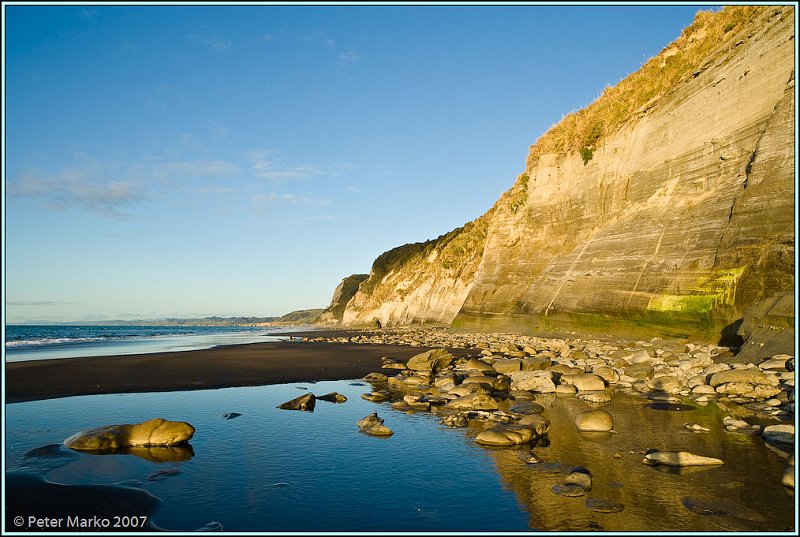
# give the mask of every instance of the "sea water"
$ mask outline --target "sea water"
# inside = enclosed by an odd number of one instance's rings
[[[48,481],[73,485],[105,484],[141,488],[160,499],[160,508],[151,515],[151,522],[162,529],[186,531],[205,527],[237,531],[493,532],[550,531],[794,531],[794,493],[780,484],[786,462],[758,437],[726,432],[721,423],[726,411],[712,404],[672,412],[651,407],[647,400],[618,392],[605,409],[615,417],[614,433],[579,433],[574,426],[575,415],[589,406],[576,398],[539,397],[551,425],[548,444],[532,448],[542,463],[527,464],[518,456],[532,447],[487,450],[474,442],[480,423],[457,429],[441,426],[433,413],[407,413],[360,399],[372,387],[353,381],[324,382],[164,393],[94,395],[6,405],[6,435],[7,470],[16,471],[36,463],[23,455],[31,449],[59,443],[79,430],[110,424],[133,423],[158,417],[189,422],[197,429],[185,460],[157,462],[130,454],[100,455],[74,452],[75,459],[46,473]],[[643,465],[645,449],[683,450],[724,460],[721,466],[680,470]],[[585,497],[570,498],[557,495],[552,490],[576,465],[586,467],[593,475],[593,487]],[[314,412],[280,410],[277,405],[311,391],[320,396],[333,390],[349,398],[343,405],[318,400]],[[355,422],[375,411],[395,433],[386,439],[360,434]],[[616,501],[625,507],[619,513],[599,513],[590,509],[592,500]],[[688,420],[712,429],[710,433],[691,433],[682,427]],[[230,412],[242,414],[231,420],[223,416]]]
[[[246,344],[280,340],[274,333],[294,331],[299,329],[288,327],[225,326],[106,326],[46,325],[8,325],[5,332],[5,350],[6,362],[96,356],[103,356],[183,351],[209,348],[220,345]]]

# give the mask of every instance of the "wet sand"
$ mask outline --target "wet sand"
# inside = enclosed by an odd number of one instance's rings
[[[10,403],[82,395],[116,393],[175,391],[300,382],[355,379],[380,369],[382,355],[404,361],[428,348],[390,345],[286,341],[226,346],[194,351],[15,362],[6,364],[6,402]],[[454,354],[462,354],[464,349],[455,349]],[[385,370],[387,374],[395,374],[397,370]]]

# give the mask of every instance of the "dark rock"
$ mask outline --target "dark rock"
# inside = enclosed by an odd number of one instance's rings
[[[277,408],[291,410],[310,411],[314,410],[316,398],[314,394],[310,393],[291,400],[278,406]]]
[[[347,397],[343,395],[336,392],[332,392],[318,397],[316,398],[319,400],[336,403],[343,403],[347,401]]]
[[[730,361],[734,363],[741,363],[758,362],[775,355],[784,354],[795,355],[794,314],[794,293],[778,293],[745,309],[743,315],[743,321],[737,333],[745,339],[740,351]]]

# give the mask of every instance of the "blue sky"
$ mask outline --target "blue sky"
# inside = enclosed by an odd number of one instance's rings
[[[295,309],[325,307],[342,276],[368,272],[374,257],[395,246],[434,238],[482,215],[522,172],[529,145],[565,114],[585,106],[676,38],[702,6],[238,6],[5,6],[5,225],[7,321],[112,319],[218,315],[279,315]]]

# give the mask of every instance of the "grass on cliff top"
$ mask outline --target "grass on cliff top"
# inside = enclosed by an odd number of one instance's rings
[[[549,129],[530,149],[526,169],[530,171],[541,155],[549,153],[565,154],[578,151],[586,164],[604,136],[611,134],[642,109],[653,103],[683,79],[693,74],[713,49],[729,41],[765,11],[774,10],[777,6],[728,6],[717,12],[700,11],[691,25],[684,29],[680,37],[647,62],[636,72],[630,75],[613,87],[606,87],[598,99],[582,110],[568,114],[557,124]]]
[[[426,271],[413,271],[427,262],[428,257],[435,251],[437,252],[436,264],[456,278],[464,276],[463,271],[474,272],[482,256],[489,223],[493,210],[489,211],[477,219],[438,237],[428,241],[403,245],[383,253],[374,261],[369,278],[361,284],[359,291],[377,298],[384,299],[383,294],[395,292],[392,286],[378,298],[375,292],[386,275],[394,271],[402,271],[408,277],[416,279]]]

